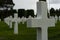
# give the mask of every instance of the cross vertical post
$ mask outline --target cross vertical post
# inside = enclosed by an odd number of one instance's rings
[[[30,27],[28,28],[32,27],[37,29],[37,40],[48,40],[48,27],[55,26],[55,19],[48,19],[47,14],[47,3],[44,1],[40,1],[38,2],[37,3],[37,18],[29,19],[27,21],[27,27]]]
[[[18,14],[14,14],[14,23],[15,21],[14,26],[14,34],[18,34],[18,19],[17,21],[18,17]]]
[[[12,16],[10,16],[9,23],[9,27],[12,28]]]

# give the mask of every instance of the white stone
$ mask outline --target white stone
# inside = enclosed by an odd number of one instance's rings
[[[18,34],[18,23],[19,23],[23,20],[17,16],[19,15],[15,13],[14,15],[14,19],[12,16],[10,16],[4,19],[4,22],[9,25],[9,28],[12,28],[12,24],[14,21],[14,34]]]
[[[19,16],[18,21],[19,24],[22,20]]]
[[[18,25],[17,21],[15,21],[14,28],[14,34],[18,34]]]
[[[33,19],[33,17],[31,16],[29,16],[29,19]]]
[[[59,22],[60,20],[60,15],[59,17]]]
[[[12,28],[12,21],[13,23],[12,18],[13,20],[12,16],[10,16],[9,21],[9,28]]]
[[[20,19],[22,19],[22,23],[23,25],[26,21],[26,18],[24,16]]]
[[[9,17],[5,18],[4,17],[4,21],[8,26],[9,24]]]
[[[59,17],[55,16],[55,22],[57,23],[58,18]]]
[[[38,15],[37,13],[37,18],[35,18],[31,19],[31,18],[27,20],[27,27],[34,27],[35,28],[36,26],[37,30],[37,40],[48,40],[48,27],[53,26],[55,26],[55,19],[54,18],[52,19],[48,19],[47,14],[47,3],[43,1],[39,1],[41,2],[37,2],[37,11]]]
[[[55,17],[56,21],[58,19],[56,15]]]
[[[14,14],[14,23],[15,21],[14,26],[14,34],[18,34],[18,22],[17,17],[18,19],[18,14]]]
[[[1,22],[1,18],[0,20]]]
[[[14,20],[13,18],[14,26],[14,34],[18,34],[18,23],[22,22],[21,21],[21,20],[22,19],[18,18],[18,14],[14,14]]]

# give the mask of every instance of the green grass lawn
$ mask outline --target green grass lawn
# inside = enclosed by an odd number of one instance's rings
[[[27,28],[26,23],[23,25],[21,22],[19,25],[19,34],[17,35],[15,35],[13,29],[14,31],[14,27],[11,29],[9,29],[9,26],[5,23],[3,21],[1,22],[0,23],[0,40],[36,40],[36,29],[34,28]],[[48,29],[48,34],[49,38],[48,36],[49,40],[60,40],[60,22],[57,22],[55,27],[49,28]],[[13,24],[13,26],[14,26],[14,25]]]
[[[54,25],[56,26],[52,28],[48,28],[48,32],[49,40],[60,40],[60,22],[58,22]]]

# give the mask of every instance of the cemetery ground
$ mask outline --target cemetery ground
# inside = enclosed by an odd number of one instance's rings
[[[22,24],[22,23],[19,24],[19,34],[18,35],[16,35],[13,33],[14,32],[13,30],[14,30],[14,25],[13,25],[13,28],[11,30],[8,25],[2,21],[0,22],[0,40],[36,40],[36,29],[35,28],[27,28],[26,21],[25,24]],[[60,22],[58,22],[56,23],[56,27],[48,28],[48,38],[49,38],[49,40],[60,40]],[[14,24],[14,23],[13,24]]]

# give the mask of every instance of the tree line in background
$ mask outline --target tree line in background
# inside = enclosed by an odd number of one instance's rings
[[[14,4],[13,1],[14,0],[0,0],[0,7],[6,7],[6,4]]]
[[[60,8],[59,9],[54,9],[54,8],[52,8],[50,9],[50,14],[48,13],[48,15],[50,15],[50,16],[55,18],[56,15],[59,21],[59,16],[60,16]],[[49,16],[48,16],[49,17]]]
[[[23,16],[27,18],[30,16],[34,17],[35,15],[34,14],[34,10],[32,9],[27,10],[23,9],[18,9],[18,13],[16,9],[12,9],[14,10],[0,10],[0,19],[2,19],[2,20],[7,17],[11,15],[12,16],[14,17],[14,13],[17,13],[18,15],[18,17],[22,18]]]
[[[34,17],[34,10],[32,9],[28,10],[20,9],[18,11],[18,16],[21,18],[23,16],[27,18],[30,16]]]

